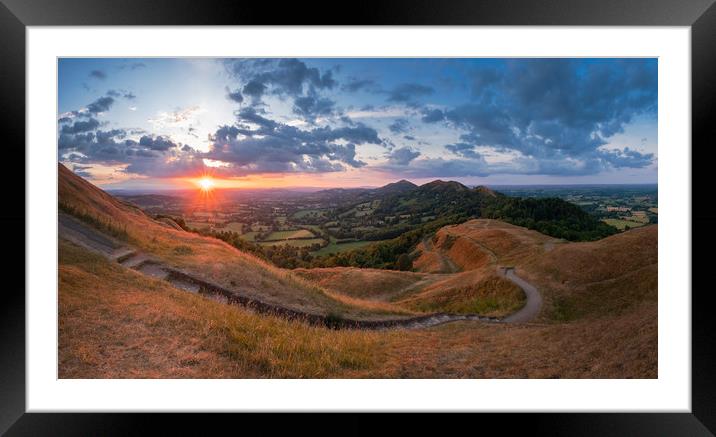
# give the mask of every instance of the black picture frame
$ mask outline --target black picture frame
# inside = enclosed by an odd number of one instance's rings
[[[0,173],[6,187],[25,179],[25,32],[27,26],[184,25],[495,25],[594,26],[691,26],[692,93],[692,233],[700,236],[692,242],[692,279],[709,272],[708,257],[696,257],[697,249],[711,247],[715,241],[711,229],[716,223],[716,202],[693,202],[709,192],[705,169],[712,161],[706,155],[713,147],[716,77],[716,7],[713,0],[680,1],[676,0],[539,0],[442,1],[408,0],[384,2],[366,1],[351,5],[320,1],[305,3],[169,0],[151,2],[136,0],[0,0],[0,88],[3,106],[3,140],[5,153],[14,152],[12,167]],[[23,271],[25,248],[21,233],[10,231],[25,227],[25,193],[17,189],[3,195],[14,207],[0,209],[4,241],[15,246],[7,249],[15,255],[5,259],[6,278],[14,278],[16,282],[5,281],[0,308],[0,432],[10,435],[107,435],[132,434],[149,426],[177,426],[187,433],[194,425],[205,433],[227,424],[237,424],[233,415],[99,414],[53,414],[25,413],[25,285]],[[716,340],[716,327],[710,303],[711,289],[692,286],[692,413],[584,414],[516,414],[514,420],[501,414],[484,414],[479,417],[481,430],[497,423],[502,433],[528,428],[532,434],[567,435],[711,435],[716,431],[716,362],[713,351]],[[371,415],[340,415],[330,417],[336,424],[333,432],[355,434],[369,432]],[[292,415],[286,418],[268,419],[259,417],[256,421],[272,431],[315,428],[315,419]],[[429,417],[412,415],[397,426],[403,434],[412,429],[427,430]],[[440,424],[443,434],[463,422],[443,417]]]

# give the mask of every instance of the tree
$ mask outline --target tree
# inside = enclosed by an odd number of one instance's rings
[[[398,258],[396,262],[396,266],[398,270],[403,271],[408,271],[412,270],[413,266],[413,264],[411,258],[407,254],[403,253]]]

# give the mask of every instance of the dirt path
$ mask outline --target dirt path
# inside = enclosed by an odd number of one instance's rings
[[[460,271],[460,268],[448,257],[441,253],[437,250],[435,250],[434,245],[430,236],[423,238],[422,242],[426,252],[435,254],[440,260],[442,265],[441,271],[444,273],[455,273]]]
[[[275,315],[290,319],[298,319],[311,324],[325,326],[336,329],[365,329],[370,330],[393,329],[420,329],[457,321],[475,321],[496,323],[503,322],[524,322],[535,316],[534,303],[535,296],[539,299],[536,312],[541,306],[541,298],[536,289],[508,270],[506,276],[525,290],[528,302],[523,309],[505,319],[501,319],[473,314],[454,314],[438,313],[402,319],[366,320],[338,319],[318,314],[308,313],[264,302],[242,294],[236,290],[230,290],[167,265],[112,238],[71,216],[60,214],[58,230],[59,236],[135,271],[158,279],[167,281],[179,289],[199,294],[224,303],[241,305],[258,313]]]
[[[501,268],[498,270],[502,272],[503,276],[517,285],[523,290],[526,296],[526,303],[524,307],[518,311],[502,319],[503,322],[510,323],[523,323],[533,320],[539,313],[542,306],[542,297],[535,287],[516,275],[514,268]]]

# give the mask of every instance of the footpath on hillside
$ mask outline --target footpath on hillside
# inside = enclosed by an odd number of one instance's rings
[[[522,309],[511,315],[501,319],[473,314],[458,314],[438,313],[402,319],[370,320],[354,320],[304,312],[264,302],[242,294],[237,290],[231,290],[167,265],[152,257],[122,243],[68,214],[60,213],[58,217],[58,231],[60,237],[142,274],[166,281],[182,290],[203,295],[223,303],[240,305],[262,314],[269,314],[291,319],[298,319],[311,324],[325,326],[336,329],[363,329],[368,330],[391,329],[420,329],[457,321],[475,321],[493,323],[525,323],[537,316],[543,301],[536,288],[517,276],[512,268],[505,269],[504,276],[523,289],[526,296],[526,304]],[[459,269],[450,261],[449,268]]]

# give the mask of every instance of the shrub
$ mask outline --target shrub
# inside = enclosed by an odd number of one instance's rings
[[[174,253],[178,255],[188,255],[193,253],[193,252],[192,248],[186,245],[178,245],[180,246],[176,246],[173,250]]]

